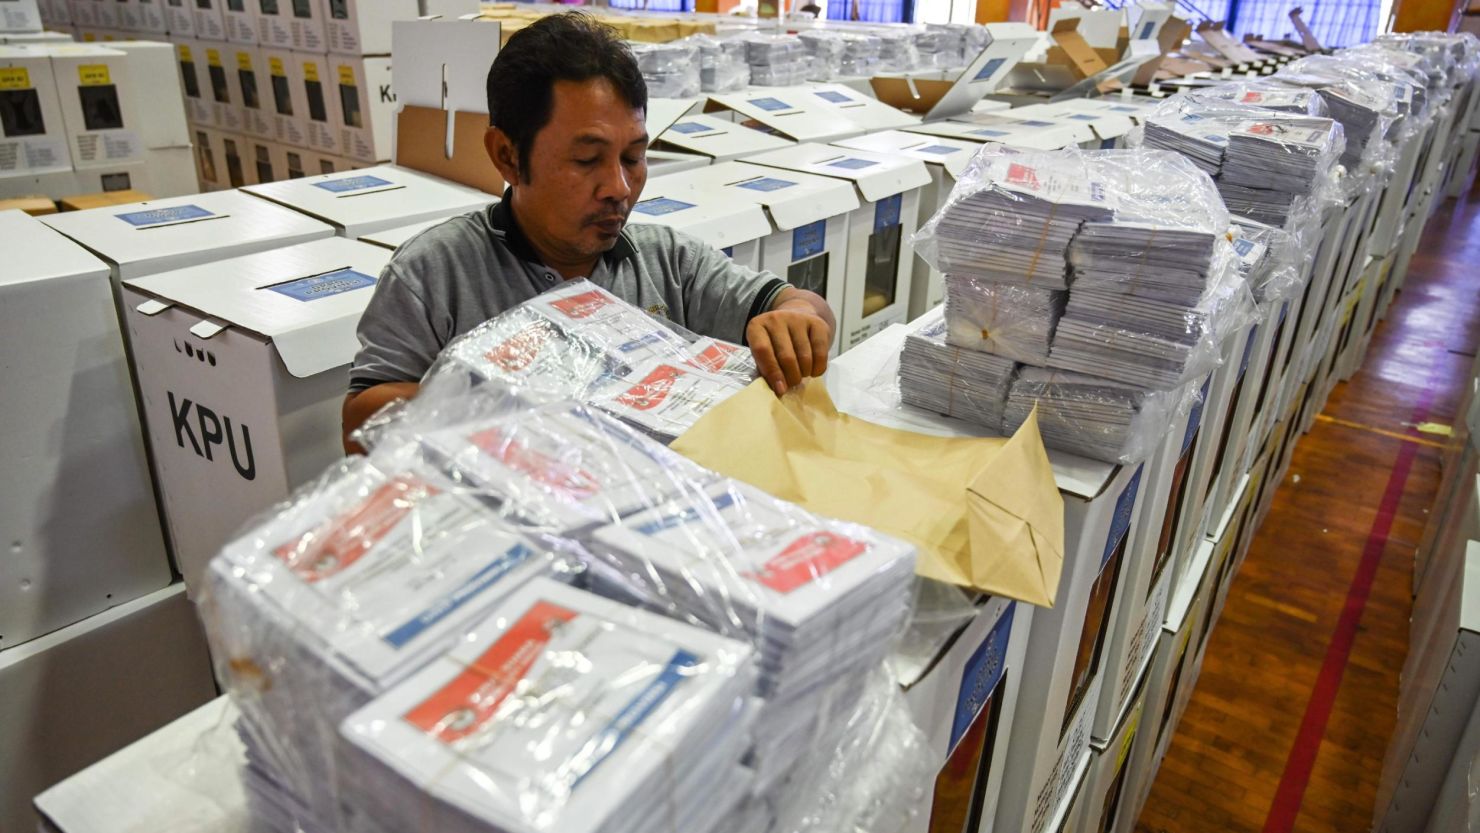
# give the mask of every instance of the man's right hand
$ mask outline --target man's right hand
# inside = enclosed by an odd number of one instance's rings
[[[342,412],[342,441],[346,454],[365,454],[365,449],[350,439],[351,435],[362,426],[368,418],[386,405],[398,400],[409,400],[415,397],[419,390],[419,383],[409,382],[395,382],[376,385],[359,392],[350,394],[346,397]]]

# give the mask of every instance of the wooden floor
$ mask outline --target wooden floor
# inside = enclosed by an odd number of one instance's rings
[[[1363,366],[1351,380],[1338,386],[1311,432],[1300,440],[1270,513],[1256,536],[1209,645],[1205,666],[1137,827],[1138,833],[1208,833],[1212,831],[1367,831],[1372,823],[1375,790],[1395,718],[1398,675],[1406,654],[1413,554],[1439,483],[1439,455],[1432,435],[1412,430],[1416,421],[1452,424],[1480,337],[1480,191],[1479,187],[1462,200],[1446,202],[1430,223],[1403,290],[1374,336]],[[1396,506],[1384,541],[1378,507]],[[1376,574],[1358,575],[1365,551]]]

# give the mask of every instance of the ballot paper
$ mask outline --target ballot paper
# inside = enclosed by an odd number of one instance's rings
[[[1148,457],[1164,435],[1173,415],[1179,392],[1153,391],[1103,378],[1082,374],[1026,367],[1020,370],[1009,392],[1004,415],[1004,426],[1008,431],[1023,423],[1036,404],[1044,445],[1112,463],[1135,463]]]
[[[981,186],[953,196],[935,220],[937,266],[942,272],[1047,289],[1067,289],[1066,249],[1082,222],[1110,219],[1112,208],[1104,183],[1093,178],[1087,166],[1044,153],[992,157],[977,174]]]
[[[746,60],[749,65],[751,82],[755,86],[791,86],[804,83],[812,73],[812,60],[805,44],[794,36],[757,32],[745,32],[735,38],[746,44]]]
[[[1157,221],[1118,218],[1111,222],[1086,223],[1068,249],[1074,277],[1071,295],[1094,291],[1129,297],[1162,300],[1187,306],[1194,305],[1207,289],[1215,248],[1223,234],[1206,223],[1201,228],[1174,224],[1182,218],[1169,218]]]
[[[543,579],[532,583],[494,610],[453,649],[347,718],[340,729],[348,745],[344,781],[352,798],[393,829],[410,830],[602,833],[708,831],[719,823],[721,812],[734,806],[749,786],[739,767],[753,718],[746,693],[752,685],[753,651],[749,645]]]
[[[707,372],[692,361],[683,362],[654,361],[638,367],[626,378],[614,382],[592,399],[593,404],[609,412],[661,442],[667,443],[683,433],[710,409],[742,389],[744,384],[735,379]]]
[[[1244,121],[1229,132],[1229,142],[1219,180],[1223,183],[1295,194],[1310,194],[1329,172],[1323,160],[1335,158],[1335,123],[1328,119],[1304,119],[1296,118]]]
[[[647,87],[649,96],[657,98],[689,98],[699,95],[701,88],[699,49],[697,45],[681,41],[668,43],[627,42],[627,46],[634,56]]]
[[[501,502],[501,511],[514,521],[546,532],[569,533],[618,519],[666,501],[685,484],[708,482],[713,476],[594,408],[559,403],[534,410],[425,431],[421,439],[430,457],[483,496]]]
[[[1263,81],[1223,84],[1190,94],[1194,100],[1221,100],[1240,105],[1303,115],[1322,115],[1325,111],[1325,105],[1319,94],[1311,90],[1287,86],[1276,81]]]
[[[689,363],[710,373],[730,379],[743,385],[747,385],[759,375],[752,353],[748,348],[720,340],[706,337],[699,340],[690,346]]]
[[[1087,289],[1070,293],[1068,303],[1058,325],[1049,364],[1053,367],[1106,377],[1136,386],[1164,390],[1176,387],[1196,371],[1208,369],[1216,362],[1212,348],[1216,340],[1210,326],[1211,312],[1170,303]]]
[[[981,280],[967,276],[945,275],[946,295],[944,309],[947,342],[953,346],[982,351],[1013,360],[1042,365],[1047,361],[1053,333],[1068,297],[1065,292],[1024,287]]]
[[[1224,155],[1229,143],[1229,126],[1224,120],[1212,119],[1194,112],[1155,113],[1145,122],[1144,141],[1147,147],[1169,150],[1182,154],[1211,176],[1216,176],[1222,167]]]
[[[936,413],[956,417],[996,432],[1000,431],[1004,404],[1015,364],[1012,359],[981,350],[948,343],[948,322],[944,310],[937,308],[912,324],[900,356],[899,373],[900,396],[904,403]],[[1010,290],[1018,293],[1051,294],[1040,291],[982,282],[985,287]],[[979,342],[983,340],[979,333],[986,331],[983,327],[977,330]],[[958,317],[958,328],[964,329]]]

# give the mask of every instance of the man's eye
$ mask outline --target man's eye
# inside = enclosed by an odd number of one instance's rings
[[[588,159],[579,159],[575,160],[577,164],[585,166],[590,166],[595,164],[599,161],[598,158],[590,158]]]
[[[630,166],[635,166],[640,164],[644,161],[645,157],[624,157],[623,162]]]

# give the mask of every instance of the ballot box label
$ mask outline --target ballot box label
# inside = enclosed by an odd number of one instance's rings
[[[375,176],[362,175],[314,183],[316,187],[335,194],[341,194],[393,186],[394,183]]]
[[[820,91],[815,93],[820,98],[831,103],[847,103],[853,100],[846,95],[835,91]]]
[[[660,197],[639,202],[634,206],[634,210],[650,216],[660,216],[685,210],[695,207],[693,204],[674,199]]]
[[[1005,58],[996,58],[989,61],[981,68],[973,79],[973,83],[986,80],[992,77],[1002,66],[1006,60]]]
[[[1131,519],[1144,467],[1142,463],[1127,483],[1124,490],[1117,500],[1102,558],[1101,569],[1107,563],[1121,540],[1126,535]]]
[[[957,153],[963,149],[959,148],[937,144],[919,148],[919,152],[925,153],[929,153],[937,155],[947,155]]]
[[[772,112],[793,109],[790,105],[779,99],[772,97],[764,97],[762,98],[750,99],[749,103],[765,111]]]
[[[202,220],[219,216],[197,205],[182,205],[178,206],[117,214],[116,217],[137,228],[153,227]]]
[[[876,203],[874,223],[874,232],[877,233],[893,226],[899,225],[902,201],[902,194],[898,194],[881,200]]]
[[[1005,672],[1005,657],[1010,639],[1016,603],[1009,603],[999,620],[968,660],[963,670],[948,749],[954,749],[996,689]]]
[[[739,187],[762,192],[771,192],[795,186],[795,182],[772,177],[760,177],[740,184]]]
[[[793,232],[792,257],[793,262],[821,253],[825,247],[826,233],[826,220],[821,220],[798,227]]]
[[[376,278],[348,268],[331,272],[305,277],[274,285],[265,288],[301,302],[308,302],[338,295],[372,286],[376,283]]]
[[[711,131],[713,129],[707,125],[699,123],[689,122],[682,122],[672,125],[669,129],[685,135],[689,135]]]
[[[852,157],[845,157],[840,159],[827,163],[829,167],[835,167],[850,170],[858,170],[878,165],[876,161]]]

